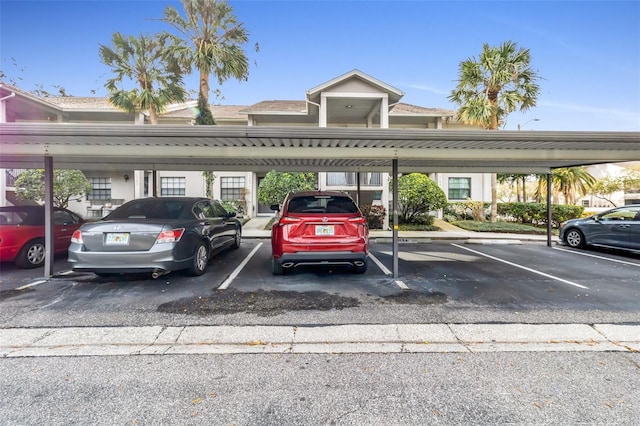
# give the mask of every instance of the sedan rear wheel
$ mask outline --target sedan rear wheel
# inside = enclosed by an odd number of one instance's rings
[[[190,275],[197,276],[202,275],[206,270],[209,258],[208,257],[208,253],[206,245],[202,242],[199,242],[196,247],[195,253],[192,262],[192,264],[188,271]]]
[[[577,229],[572,229],[566,232],[565,241],[570,247],[575,248],[580,248],[584,247],[585,243],[585,239],[583,233]]]
[[[27,269],[31,268],[35,268],[43,265],[45,258],[45,242],[41,239],[37,239],[29,242],[23,247],[16,258],[15,262],[18,267]]]

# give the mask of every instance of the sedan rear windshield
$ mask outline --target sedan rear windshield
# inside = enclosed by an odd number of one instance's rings
[[[353,200],[348,197],[340,196],[302,196],[293,198],[289,201],[288,208],[288,213],[357,213],[358,209]]]
[[[140,200],[138,201],[133,201],[123,205],[105,217],[106,220],[133,219],[166,219],[164,220],[180,219],[182,214],[185,209],[185,202],[170,200]]]

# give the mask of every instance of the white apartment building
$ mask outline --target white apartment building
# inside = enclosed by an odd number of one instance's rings
[[[403,92],[358,70],[354,70],[307,90],[302,100],[265,100],[249,106],[223,105],[210,106],[213,116],[218,126],[269,126],[383,128],[421,129],[427,132],[434,129],[477,129],[455,121],[455,110],[424,107],[402,103]],[[162,171],[122,169],[107,172],[85,171],[86,175],[93,185],[92,192],[68,207],[85,217],[101,217],[127,200],[155,195],[204,196],[207,192],[203,171]],[[111,123],[149,125],[147,113],[130,114],[113,107],[106,98],[84,97],[62,97],[40,98],[7,84],[0,84],[0,122]],[[390,206],[389,173],[344,171],[340,172],[318,173],[318,189],[348,191],[361,205],[369,203]],[[246,216],[274,214],[267,207],[257,203],[257,188],[266,173],[236,172],[229,170],[213,170],[215,178],[212,190],[213,198],[225,201],[240,201],[246,205]],[[482,173],[431,173],[431,178],[436,181],[451,201],[471,199],[478,201],[490,201],[490,174]],[[192,125],[196,112],[196,100],[182,104],[174,105],[159,117],[159,125]],[[18,203],[13,183],[21,170],[6,169],[0,175],[0,205]],[[308,171],[301,165],[300,172]]]

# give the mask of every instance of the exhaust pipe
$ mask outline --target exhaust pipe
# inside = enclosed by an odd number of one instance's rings
[[[362,261],[356,261],[355,260],[354,265],[358,267],[364,266],[365,263]]]
[[[282,267],[286,268],[290,268],[294,266],[294,263],[292,262],[287,262],[282,264]]]
[[[169,271],[163,270],[154,270],[151,275],[153,279],[157,279],[159,277],[165,275],[169,273]]]

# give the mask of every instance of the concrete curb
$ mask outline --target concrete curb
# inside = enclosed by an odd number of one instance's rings
[[[386,353],[556,351],[581,351],[640,352],[640,325],[596,324],[404,324],[373,325],[354,324],[350,325],[310,326],[199,326],[173,327],[152,326],[140,327],[68,327],[64,328],[0,329],[0,358],[28,357],[109,356],[193,354],[344,353]]]

